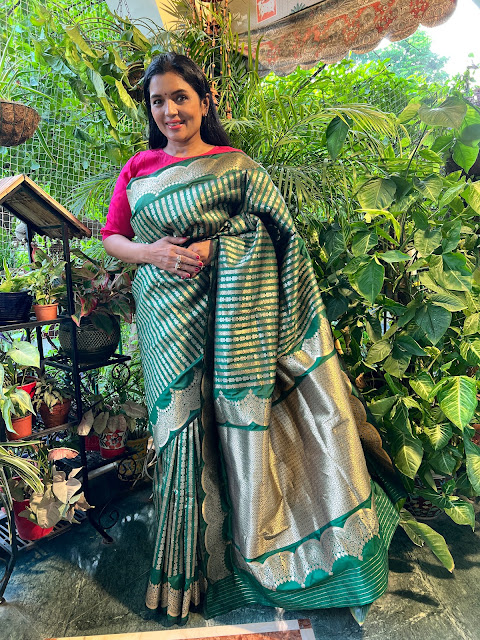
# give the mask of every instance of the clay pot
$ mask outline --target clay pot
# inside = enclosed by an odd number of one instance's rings
[[[37,524],[20,515],[19,514],[29,506],[29,500],[20,501],[13,501],[13,507],[16,527],[18,536],[24,540],[30,541],[39,539],[48,535],[53,531],[53,527],[49,528],[42,528]]]
[[[12,418],[12,425],[16,433],[13,433],[7,430],[7,436],[8,440],[13,441],[20,440],[32,434],[32,414],[28,414],[28,415],[24,417]]]
[[[58,403],[50,409],[48,407],[44,402],[40,407],[39,412],[46,428],[57,427],[68,422],[68,415],[71,404],[71,399],[65,399],[62,403]]]
[[[0,100],[0,145],[7,147],[17,146],[32,137],[40,121],[40,116],[35,109],[19,102],[13,102]]]
[[[58,313],[58,305],[56,302],[55,304],[43,305],[33,305],[33,309],[37,320],[40,321],[56,320]]]

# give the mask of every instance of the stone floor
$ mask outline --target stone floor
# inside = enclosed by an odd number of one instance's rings
[[[6,592],[6,603],[0,606],[0,640],[42,640],[54,636],[70,636],[149,631],[165,628],[160,617],[144,607],[144,595],[153,542],[153,508],[149,498],[149,487],[145,487],[119,495],[112,504],[119,512],[119,522],[110,530],[116,542],[112,545],[104,544],[100,536],[85,522],[56,538],[39,542],[34,549],[22,553]],[[372,606],[366,622],[361,629],[346,610],[288,611],[257,606],[240,609],[206,622],[199,613],[192,615],[188,626],[240,624],[283,619],[311,618],[316,640],[460,640],[480,640],[480,618],[476,605],[480,598],[480,534],[454,524],[445,517],[432,523],[447,539],[456,563],[453,575],[447,572],[427,549],[414,547],[402,531],[397,531],[391,547],[389,588],[386,594]]]

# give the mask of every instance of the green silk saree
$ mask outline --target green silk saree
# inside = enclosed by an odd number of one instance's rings
[[[132,225],[140,242],[150,243],[165,235],[190,236],[193,240],[211,238],[215,245],[215,260],[194,278],[183,280],[150,264],[140,265],[134,284],[138,327],[151,429],[159,459],[155,474],[154,494],[158,531],[146,602],[149,608],[162,610],[172,622],[184,623],[191,607],[201,604],[206,618],[252,603],[294,609],[359,606],[373,602],[387,589],[387,551],[399,518],[390,500],[368,473],[360,437],[381,444],[339,363],[308,253],[286,206],[265,170],[241,152],[229,152],[183,160],[129,182],[127,192],[132,211]]]

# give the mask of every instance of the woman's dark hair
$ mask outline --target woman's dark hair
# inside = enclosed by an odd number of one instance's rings
[[[209,95],[209,107],[207,115],[202,117],[202,121],[200,129],[200,135],[203,142],[217,146],[230,146],[230,140],[220,121],[207,78],[202,71],[192,60],[185,56],[174,52],[169,52],[154,58],[146,70],[144,78],[144,95],[149,121],[149,149],[155,149],[164,148],[168,141],[166,137],[159,129],[153,117],[150,102],[150,81],[156,75],[162,75],[169,72],[173,72],[179,76],[193,88],[201,100]]]

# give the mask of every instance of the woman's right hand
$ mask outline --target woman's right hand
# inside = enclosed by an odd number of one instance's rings
[[[145,261],[182,278],[183,279],[192,277],[198,274],[202,267],[204,266],[196,252],[181,246],[188,239],[166,236],[151,244],[145,245],[146,257]],[[174,268],[180,256],[181,260],[178,270]]]

